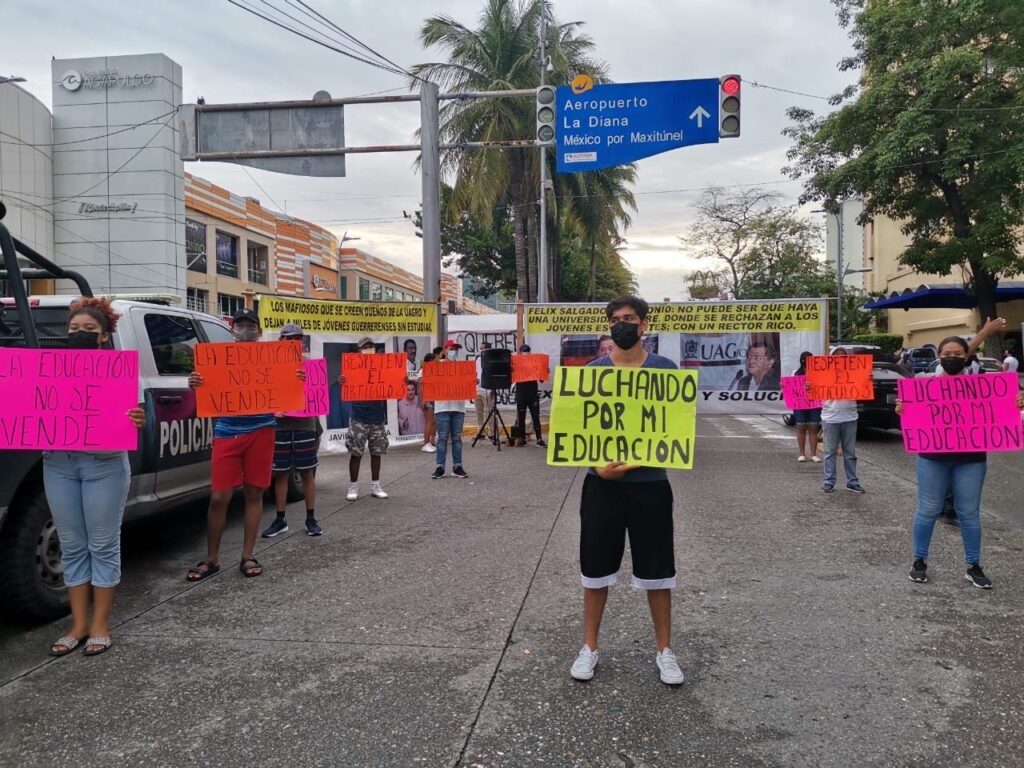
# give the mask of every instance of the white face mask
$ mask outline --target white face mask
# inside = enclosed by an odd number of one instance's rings
[[[459,355],[459,351],[453,348],[447,351],[446,355],[446,359],[450,361],[458,360]]]

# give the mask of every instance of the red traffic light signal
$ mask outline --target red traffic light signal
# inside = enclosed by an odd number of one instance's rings
[[[737,75],[728,75],[720,78],[720,101],[719,108],[720,138],[734,138],[740,136],[740,103],[741,77]]]

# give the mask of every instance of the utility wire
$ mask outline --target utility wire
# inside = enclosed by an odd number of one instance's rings
[[[394,74],[405,75],[404,71],[356,55],[341,48],[313,37],[278,20],[265,15],[255,8],[248,6],[237,0],[226,0],[230,3],[278,27],[305,39],[360,62]]]
[[[1024,111],[1024,106],[982,107],[972,107],[968,106],[943,108],[937,107],[920,107],[911,105],[904,107],[892,107],[886,108],[895,111],[937,112],[941,113],[974,112]],[[783,88],[752,81],[744,81],[750,86],[824,101],[832,103],[832,98]]]

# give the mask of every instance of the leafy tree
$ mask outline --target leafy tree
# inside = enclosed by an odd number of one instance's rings
[[[627,293],[635,293],[637,289],[635,277],[617,249],[625,242],[620,240],[613,244],[603,240],[596,247],[588,232],[576,221],[570,220],[560,230],[561,280],[561,301],[606,301]]]
[[[425,47],[437,46],[445,51],[447,60],[415,65],[411,71],[418,77],[437,82],[444,92],[467,92],[533,88],[539,85],[539,20],[544,7],[535,0],[487,0],[475,28],[471,28],[444,14],[426,19],[419,36]],[[482,227],[490,227],[494,213],[506,200],[512,226],[517,294],[526,301],[537,300],[537,208],[539,165],[538,152],[530,148],[508,148],[501,150],[447,151],[442,156],[442,172],[454,176],[451,212],[468,212]],[[533,135],[535,127],[534,103],[526,99],[468,99],[445,102],[441,110],[440,136],[443,143],[522,140]],[[597,83],[606,79],[607,65],[591,57],[594,41],[579,32],[581,23],[548,24],[547,51],[551,58],[553,82],[567,82],[578,72],[588,72]]]
[[[754,187],[731,191],[719,186],[710,186],[704,190],[696,206],[698,217],[685,236],[681,238],[684,250],[690,251],[698,258],[717,260],[717,271],[725,272],[727,288],[735,298],[742,298],[743,283],[746,276],[745,269],[750,265],[743,258],[754,244],[755,234],[751,227],[758,216],[771,208],[780,197],[777,193]]]
[[[802,201],[825,200],[827,208],[848,197],[864,197],[864,221],[883,214],[901,222],[912,243],[900,258],[904,266],[945,276],[963,270],[967,289],[975,293],[981,317],[995,317],[997,280],[1024,271],[1020,248],[1024,206],[1024,145],[1021,122],[1024,112],[1024,3],[975,0],[834,0],[841,24],[850,28],[856,54],[840,63],[840,70],[861,69],[861,83],[832,99],[839,109],[823,118],[802,107],[787,111],[794,124],[783,132],[796,141],[789,153],[789,175],[806,180]]]
[[[829,274],[833,271],[818,256],[822,244],[820,225],[797,217],[790,208],[770,208],[752,218],[746,228],[751,245],[735,260],[741,277],[737,296],[746,299],[808,297],[820,296],[835,286],[835,276]]]

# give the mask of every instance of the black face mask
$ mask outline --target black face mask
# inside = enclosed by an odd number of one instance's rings
[[[940,359],[940,364],[946,374],[952,375],[956,375],[962,372],[965,368],[967,364],[967,360],[965,358],[957,357],[944,357]]]
[[[78,349],[99,349],[99,340],[100,334],[97,332],[83,331],[68,332],[68,347]]]
[[[640,332],[638,324],[621,321],[614,324],[611,328],[611,337],[615,344],[620,348],[626,350],[630,349],[636,345],[640,339]]]

